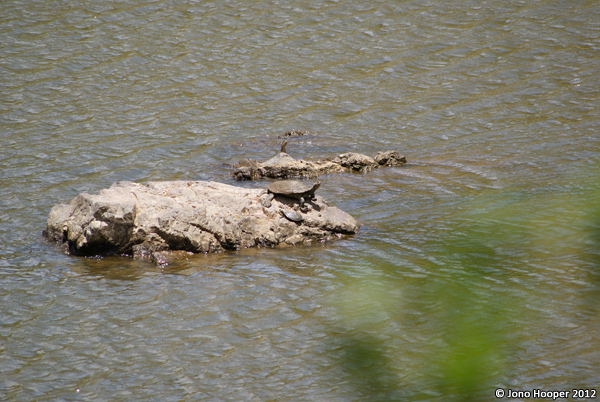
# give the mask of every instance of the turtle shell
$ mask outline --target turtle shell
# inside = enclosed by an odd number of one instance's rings
[[[295,211],[288,211],[280,210],[281,214],[286,218],[291,221],[296,222],[300,222],[304,220],[304,217],[299,213]]]
[[[282,181],[278,181],[271,183],[268,187],[268,191],[271,193],[284,195],[292,197],[297,196],[304,196],[311,192],[314,194],[313,188],[316,191],[315,185],[309,186],[299,181],[289,180]]]

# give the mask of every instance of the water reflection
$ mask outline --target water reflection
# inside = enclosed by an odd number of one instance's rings
[[[92,278],[101,278],[110,280],[137,281],[147,275],[158,274],[162,274],[164,270],[149,261],[134,261],[124,257],[111,257],[85,258],[87,257],[74,257],[80,262],[70,270],[75,274]]]
[[[234,270],[238,267],[244,267],[263,272],[267,274],[275,269],[278,273],[293,276],[301,276],[311,277],[322,271],[320,264],[320,252],[332,245],[334,241],[325,241],[309,245],[299,245],[282,248],[255,248],[211,254],[193,254],[185,252],[174,252],[168,264],[161,264],[148,260],[135,260],[126,256],[68,257],[76,260],[72,267],[71,272],[78,275],[115,280],[138,280],[150,275],[189,275],[202,274],[210,272],[226,272]],[[352,236],[344,236],[345,241],[351,241]],[[54,251],[59,251],[57,247],[53,247]]]

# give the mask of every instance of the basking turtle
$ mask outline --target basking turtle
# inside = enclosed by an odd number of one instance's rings
[[[295,211],[285,211],[282,209],[280,209],[280,213],[286,218],[291,221],[296,222],[300,222],[304,220],[304,217],[299,213]]]
[[[310,186],[298,181],[290,180],[285,180],[283,181],[277,181],[270,184],[267,189],[268,196],[264,203],[270,206],[270,204],[275,195],[281,195],[300,200],[300,207],[303,208],[305,200],[313,198],[315,192],[319,187],[321,183],[317,182]]]

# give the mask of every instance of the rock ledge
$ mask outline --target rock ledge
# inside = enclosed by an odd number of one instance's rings
[[[337,173],[348,171],[360,171],[365,172],[380,166],[406,166],[406,158],[395,151],[394,150],[378,152],[374,159],[364,154],[349,152],[323,160],[310,161],[298,160],[283,151],[266,161],[262,162],[250,159],[243,159],[233,166],[232,176],[238,181],[249,180],[266,177],[279,179],[283,178],[316,177],[324,174]]]

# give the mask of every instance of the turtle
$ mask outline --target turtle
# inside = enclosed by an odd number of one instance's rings
[[[292,211],[285,211],[282,209],[280,209],[280,213],[286,218],[291,221],[296,222],[300,222],[304,220],[304,218],[301,214],[296,211],[290,210]]]
[[[264,203],[270,206],[270,204],[275,195],[281,195],[300,200],[300,208],[304,207],[305,200],[313,198],[315,192],[322,183],[317,182],[310,186],[298,181],[290,180],[272,182],[267,189],[268,196]]]

